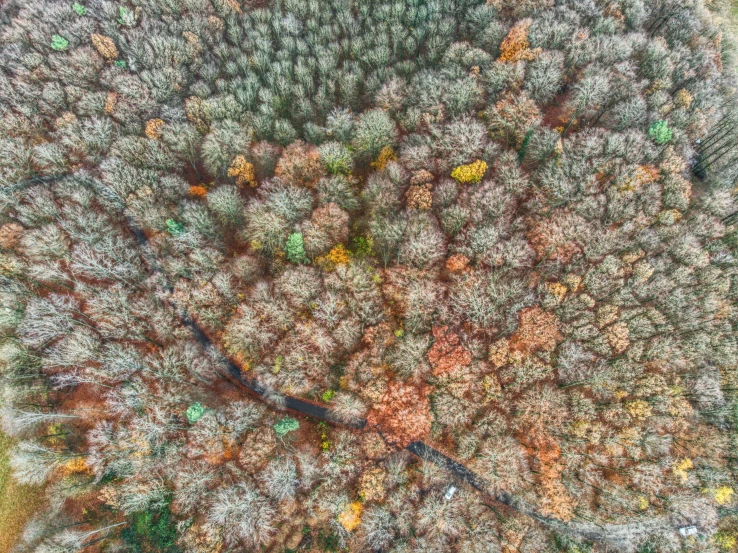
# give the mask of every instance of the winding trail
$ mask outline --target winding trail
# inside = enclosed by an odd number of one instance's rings
[[[557,531],[607,545],[615,550],[624,550],[639,540],[655,532],[676,530],[677,525],[664,516],[625,524],[600,524],[576,521],[565,522],[541,515],[530,505],[504,491],[497,491],[485,479],[462,464],[421,441],[414,441],[406,446],[407,450],[421,459],[433,463],[451,473],[459,480],[492,499]],[[188,328],[201,349],[206,352],[216,352],[227,372],[225,376],[241,385],[271,405],[275,397],[279,399],[279,407],[337,425],[357,429],[364,429],[368,422],[363,418],[348,423],[335,417],[328,408],[297,398],[280,394],[264,386],[254,379],[244,377],[239,367],[221,352],[188,312],[176,303],[172,296],[174,288],[162,268],[157,256],[150,246],[147,236],[131,217],[125,214],[125,200],[101,182],[85,176],[78,176],[104,197],[118,206],[125,226],[135,239],[141,255],[152,274],[160,278],[162,286],[168,293],[167,303],[174,309],[183,325]],[[34,177],[3,188],[0,194],[16,192],[34,184],[45,184],[69,175],[64,174],[42,177]]]
[[[451,473],[459,480],[468,484],[473,488],[492,499],[557,531],[604,544],[618,550],[626,549],[628,545],[654,532],[674,529],[667,519],[660,517],[646,521],[623,524],[610,524],[602,525],[586,522],[564,522],[554,518],[541,515],[532,507],[504,491],[497,491],[482,477],[465,466],[425,443],[421,441],[414,441],[407,445],[405,449],[425,461],[433,463]],[[183,325],[188,328],[203,351],[214,351],[218,353],[230,377],[266,401],[273,392],[254,379],[245,378],[237,365],[222,353],[187,311],[179,306],[171,297],[173,288],[166,275],[161,271],[158,259],[151,250],[145,233],[127,216],[128,227],[149,259],[150,269],[162,276],[170,294],[169,303],[176,310]],[[362,430],[368,424],[364,418],[349,422],[337,419],[328,408],[298,398],[280,395],[280,406],[289,410],[337,425]]]

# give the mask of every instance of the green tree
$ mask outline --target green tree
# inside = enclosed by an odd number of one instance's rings
[[[294,263],[308,263],[309,261],[305,253],[303,237],[302,233],[293,233],[288,238],[286,244],[286,252],[288,260]]]
[[[291,417],[285,417],[274,424],[273,427],[277,435],[281,437],[292,431],[298,430],[300,426],[298,421]]]
[[[62,51],[68,49],[69,41],[63,37],[56,34],[52,36],[51,48],[58,51]]]
[[[662,145],[668,143],[672,138],[672,130],[668,126],[667,122],[663,120],[660,120],[655,122],[649,127],[648,134],[650,138],[654,140],[657,144]]]

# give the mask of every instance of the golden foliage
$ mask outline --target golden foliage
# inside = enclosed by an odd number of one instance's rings
[[[642,400],[636,400],[634,401],[626,402],[625,407],[626,411],[635,419],[639,420],[643,420],[651,416],[652,412],[652,408],[646,401]]]
[[[91,473],[91,469],[83,457],[76,457],[71,459],[59,467],[58,470],[61,476],[68,476],[74,474],[87,474]]]
[[[515,62],[523,60],[533,60],[541,52],[540,47],[533,50],[529,50],[529,43],[527,38],[529,29],[532,23],[530,17],[519,21],[512,27],[501,44],[500,49],[500,55],[497,61],[506,62]]]
[[[730,503],[735,492],[731,487],[727,486],[722,486],[715,489],[710,489],[710,493],[718,504],[722,506]]]
[[[547,282],[546,285],[547,290],[556,301],[559,304],[564,298],[568,290],[566,286],[558,282]]]
[[[452,171],[451,176],[460,183],[470,183],[475,184],[481,181],[487,169],[487,162],[480,160],[478,160],[470,164],[458,166]]]
[[[155,118],[147,121],[145,125],[145,135],[149,138],[153,140],[158,140],[161,136],[161,129],[166,123],[161,119]]]
[[[338,265],[345,265],[349,263],[351,259],[351,254],[342,244],[338,244],[331,249],[328,253],[322,256],[318,256],[315,260],[315,263],[327,272],[332,272]]]
[[[338,244],[330,250],[326,257],[329,261],[335,265],[344,265],[350,263],[350,252],[346,250],[343,244]]]
[[[509,356],[509,340],[506,338],[502,338],[490,346],[489,360],[495,368],[499,368],[508,364]]]
[[[679,107],[687,109],[690,107],[694,99],[691,93],[685,89],[681,88],[675,95],[675,104]]]
[[[361,503],[357,501],[349,504],[338,516],[338,521],[347,532],[353,532],[359,525],[361,521],[361,516],[363,508]]]
[[[672,469],[673,474],[681,479],[684,484],[688,480],[688,475],[687,471],[693,469],[694,465],[691,459],[687,458],[675,462]]]
[[[252,163],[248,162],[244,155],[238,154],[233,160],[227,172],[228,176],[236,178],[236,185],[242,188],[247,185],[255,188],[258,184],[255,174],[255,169]]]
[[[113,113],[118,102],[118,93],[110,91],[107,94],[104,106],[104,112],[109,115]]]
[[[103,35],[93,33],[91,36],[91,40],[93,45],[100,55],[102,55],[107,61],[113,61],[118,58],[119,53],[115,44],[111,38]]]
[[[238,0],[220,0],[219,2],[223,7],[227,7],[234,11],[238,14],[242,14],[243,12]]]
[[[714,538],[716,544],[721,550],[726,551],[734,551],[738,544],[738,540],[734,534],[726,533],[728,532],[718,531]]]
[[[380,152],[375,160],[370,165],[378,170],[384,169],[390,161],[396,161],[397,159],[396,153],[394,151],[390,146],[385,146]]]

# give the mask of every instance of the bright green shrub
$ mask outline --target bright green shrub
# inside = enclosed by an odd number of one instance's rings
[[[654,140],[657,144],[662,145],[668,143],[672,138],[672,130],[668,128],[667,122],[663,120],[660,120],[655,122],[649,127],[648,134],[650,138]]]
[[[187,408],[186,414],[188,421],[192,424],[196,423],[203,415],[205,411],[205,409],[198,401]]]
[[[300,426],[298,421],[291,417],[285,417],[273,425],[273,427],[277,435],[281,437],[292,431],[298,430]]]
[[[63,37],[56,34],[52,36],[51,48],[58,51],[62,51],[68,49],[69,41]]]
[[[172,219],[166,219],[167,230],[171,236],[177,236],[181,235],[184,231],[184,225],[180,222],[178,222]]]
[[[308,259],[305,252],[302,233],[293,233],[288,238],[286,244],[286,252],[288,260],[294,263],[308,263]]]

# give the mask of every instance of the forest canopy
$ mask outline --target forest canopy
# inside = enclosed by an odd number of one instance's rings
[[[0,410],[3,431],[15,439],[9,462],[19,483],[46,487],[44,505],[17,534],[16,553],[133,552],[291,552],[476,553],[737,551],[738,419],[738,89],[734,41],[720,4],[705,0],[7,0],[0,5]]]

